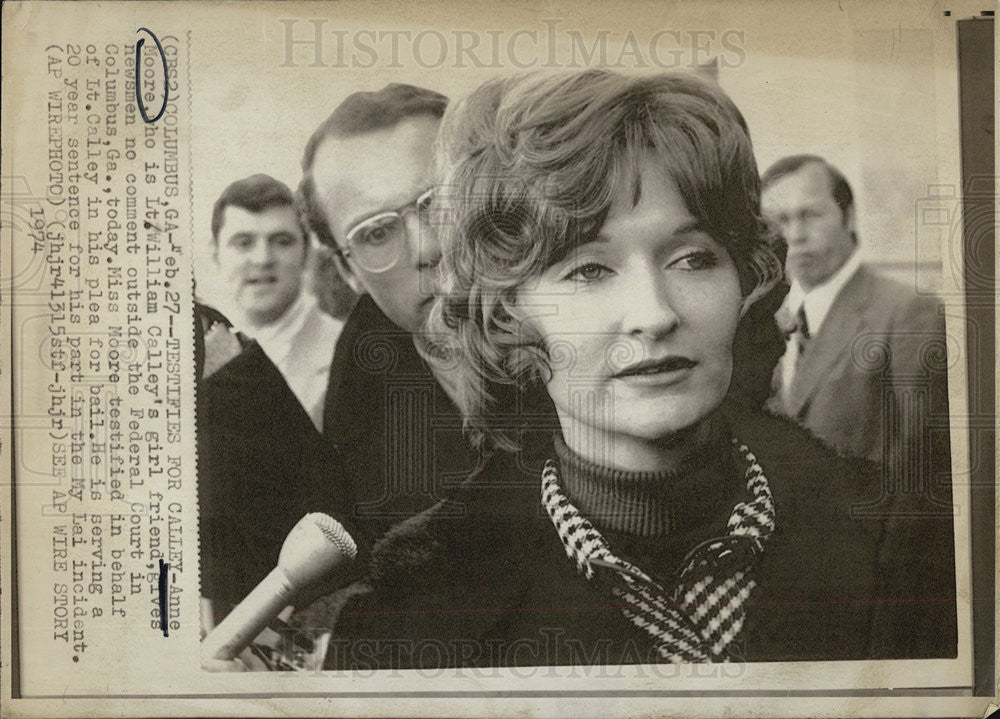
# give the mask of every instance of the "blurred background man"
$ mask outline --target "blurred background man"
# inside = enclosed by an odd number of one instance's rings
[[[942,600],[954,596],[954,543],[950,473],[946,341],[943,311],[936,297],[917,294],[911,287],[875,272],[860,260],[853,194],[844,176],[821,157],[801,154],[779,160],[762,175],[762,210],[787,245],[786,269],[792,285],[777,320],[789,333],[785,353],[775,370],[771,408],[794,419],[840,451],[880,463],[882,481],[878,487],[862,487],[858,503],[845,509],[857,515],[883,517],[879,577],[888,587],[908,582],[939,616],[940,631],[954,641],[954,605]],[[906,601],[880,607],[881,621],[875,622],[873,642],[884,628],[909,621]],[[934,639],[914,632],[906,651],[911,657],[932,656]],[[896,558],[906,550],[916,560],[902,567]],[[953,564],[940,571],[941,557]]]
[[[281,373],[317,429],[321,431],[330,364],[343,323],[322,311],[313,295],[304,288],[304,276],[309,250],[308,238],[300,223],[293,194],[287,186],[267,175],[257,174],[230,184],[217,201],[213,210],[212,229],[215,257],[221,279],[228,291],[232,313],[230,317],[237,329],[256,340]]]
[[[331,491],[336,467],[321,433],[331,365],[343,323],[323,312],[302,280],[311,249],[289,187],[267,175],[257,174],[230,184],[215,203],[212,219],[214,258],[229,299],[225,306],[239,335],[228,330],[226,321],[203,307],[203,366],[197,392],[198,445],[202,596],[212,603],[204,609],[206,630],[238,602],[274,567],[282,542],[296,522],[309,511],[336,511],[336,496]]]
[[[947,406],[944,316],[936,297],[916,294],[910,287],[873,271],[860,260],[853,194],[844,176],[819,156],[798,154],[775,162],[763,175],[762,210],[787,245],[786,270],[792,284],[778,320],[790,332],[785,352],[776,372],[774,408],[797,420],[839,450],[868,458],[897,473],[906,467],[928,467],[929,417],[947,420]]]

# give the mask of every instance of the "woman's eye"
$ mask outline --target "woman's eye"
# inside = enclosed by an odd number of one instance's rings
[[[670,264],[671,267],[683,270],[693,271],[709,269],[715,267],[718,263],[718,258],[716,254],[708,250],[700,250],[689,252]]]
[[[587,282],[592,282],[602,279],[612,272],[606,267],[597,263],[588,263],[574,269],[565,276],[565,279]]]

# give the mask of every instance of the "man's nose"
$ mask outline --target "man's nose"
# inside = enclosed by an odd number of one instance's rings
[[[808,237],[806,225],[805,221],[799,218],[794,218],[785,221],[782,225],[781,230],[781,234],[786,243],[790,245],[804,243]]]
[[[657,267],[652,266],[633,276],[620,305],[623,309],[623,331],[627,334],[655,340],[671,332],[679,324],[679,318],[672,305],[667,279]]]
[[[250,255],[251,260],[256,264],[263,265],[267,265],[272,261],[273,257],[272,249],[269,242],[265,239],[258,239],[253,246]]]
[[[441,258],[441,248],[435,228],[418,217],[414,212],[405,217],[407,236],[411,257],[415,259],[418,269],[431,269],[437,266]]]

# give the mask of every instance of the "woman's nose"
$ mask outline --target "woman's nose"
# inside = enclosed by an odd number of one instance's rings
[[[623,330],[627,334],[653,339],[657,339],[671,332],[678,324],[679,318],[671,302],[668,281],[663,271],[656,268],[649,268],[633,275],[626,284],[627,290],[621,300],[624,316]]]

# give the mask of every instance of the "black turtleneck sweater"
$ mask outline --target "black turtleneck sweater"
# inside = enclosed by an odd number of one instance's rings
[[[638,472],[615,469],[594,464],[571,451],[560,436],[555,437],[555,447],[560,464],[560,479],[563,490],[574,505],[604,536],[614,554],[631,562],[669,588],[674,585],[677,573],[687,554],[701,542],[727,534],[727,523],[735,505],[746,498],[747,492],[740,459],[727,434],[721,429],[714,432],[710,441],[694,448],[677,471]]]
[[[704,446],[695,447],[679,472],[650,474],[618,472],[583,461],[556,438],[561,490],[605,536],[612,552],[673,587],[673,576],[685,555],[705,540],[724,535],[734,505],[746,499],[744,462],[732,445],[730,432],[752,448],[766,474],[777,512],[776,526],[754,570],[757,586],[746,606],[746,621],[739,639],[747,661],[816,661],[956,656],[953,556],[930,552],[908,534],[891,537],[892,563],[877,564],[881,526],[852,516],[850,508],[857,504],[856,483],[879,490],[878,474],[833,452],[798,427],[768,415],[735,412]],[[538,475],[513,483],[514,463],[500,455],[455,498],[397,526],[375,548],[366,592],[354,594],[340,614],[336,632],[349,643],[327,654],[327,668],[366,670],[450,666],[532,666],[646,664],[657,660],[647,632],[628,620],[598,572],[594,581],[585,580],[567,554],[541,503]],[[309,609],[317,617],[329,618],[334,609]],[[935,526],[926,518],[920,518],[919,530]],[[950,517],[940,524],[942,533],[952,527]]]

